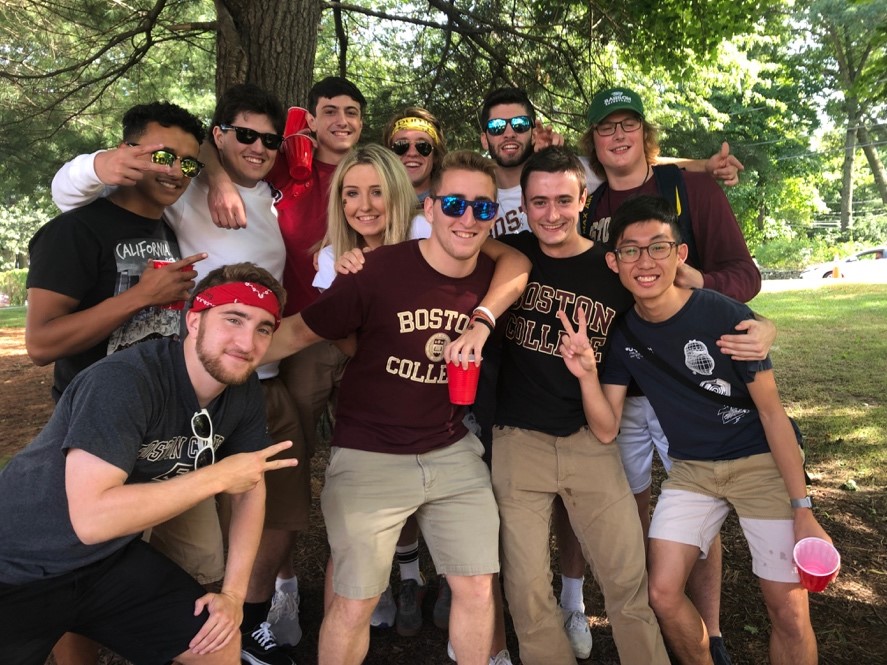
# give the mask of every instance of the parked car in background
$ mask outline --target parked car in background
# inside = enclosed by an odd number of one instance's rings
[[[887,247],[882,246],[863,250],[845,258],[826,263],[815,264],[805,269],[800,276],[805,279],[816,279],[838,277],[856,281],[887,281]]]
[[[8,307],[10,304],[10,297],[9,295],[4,293],[0,293],[0,307]]]

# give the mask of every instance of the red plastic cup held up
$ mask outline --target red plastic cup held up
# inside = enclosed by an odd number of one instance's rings
[[[480,366],[474,363],[475,359],[473,353],[469,358],[468,368],[464,370],[461,364],[461,355],[458,363],[448,362],[447,365],[448,389],[451,403],[457,405],[471,405],[475,401],[480,371]]]
[[[303,182],[311,179],[313,158],[315,146],[314,140],[309,136],[305,134],[296,134],[285,137],[283,147],[287,162],[288,168],[290,176],[297,182]]]
[[[798,570],[802,586],[812,592],[822,592],[836,577],[840,568],[840,554],[834,546],[825,540],[811,537],[802,539],[796,543],[793,552],[793,557]]]
[[[300,107],[290,107],[288,111],[284,134],[285,137],[297,134],[307,128],[307,110]]]

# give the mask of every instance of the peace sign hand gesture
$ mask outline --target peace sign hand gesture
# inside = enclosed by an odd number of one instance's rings
[[[573,375],[580,379],[597,374],[597,366],[595,352],[591,347],[587,334],[587,322],[585,309],[577,309],[578,329],[574,329],[566,313],[562,310],[557,311],[557,317],[561,322],[565,332],[561,337],[560,351],[568,368]]]

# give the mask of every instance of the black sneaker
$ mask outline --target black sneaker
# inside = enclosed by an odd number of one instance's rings
[[[714,665],[732,665],[732,663],[726,648],[723,638],[720,636],[710,636],[710,651]]]
[[[452,596],[451,590],[448,584],[446,576],[442,575],[438,577],[439,583],[437,598],[433,610],[433,619],[436,626],[443,630],[448,630]]]
[[[278,646],[272,633],[268,622],[262,622],[253,632],[242,634],[242,644],[241,659],[251,665],[295,665],[294,661]]]

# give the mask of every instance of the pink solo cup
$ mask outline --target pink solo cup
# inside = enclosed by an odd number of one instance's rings
[[[468,369],[463,369],[460,363],[447,362],[448,389],[451,403],[457,405],[471,405],[475,401],[480,371],[480,366],[474,363],[475,358],[473,354],[469,358]]]
[[[162,309],[175,310],[183,310],[186,301],[174,301],[161,306]],[[153,268],[158,269],[170,264],[174,262],[171,261],[161,260],[153,260]]]
[[[840,568],[840,554],[832,544],[822,539],[810,537],[802,539],[796,543],[793,552],[793,557],[798,570],[802,586],[812,592],[822,592],[832,580],[836,578]]]

